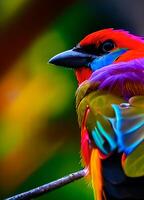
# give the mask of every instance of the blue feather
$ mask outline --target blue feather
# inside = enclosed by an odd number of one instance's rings
[[[127,155],[131,153],[140,143],[144,141],[144,114],[135,114],[135,111],[137,108],[130,106],[126,108],[123,108],[115,104],[113,104],[112,107],[114,110],[115,114],[115,118],[109,118],[109,120],[111,123],[114,129],[117,136],[117,140],[118,148],[120,152],[122,151],[126,153]]]
[[[103,56],[101,56],[95,59],[89,64],[92,70],[94,71],[103,67],[111,64],[121,55],[127,51],[127,49],[123,49],[125,48],[121,49],[118,49],[110,53]]]

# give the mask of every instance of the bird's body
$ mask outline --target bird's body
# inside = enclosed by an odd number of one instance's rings
[[[88,168],[94,190],[95,196],[97,200],[130,199],[144,199],[144,42],[141,38],[131,35],[125,31],[109,29],[105,29],[91,34],[84,38],[73,51],[72,56],[70,50],[66,53],[56,56],[52,61],[52,63],[60,65],[69,65],[74,68],[79,84],[76,94],[76,106],[78,117],[78,121],[81,128],[81,152],[83,164]]]
[[[144,174],[144,163],[141,170],[135,166],[132,166],[130,172],[125,169],[125,162],[130,162],[123,156],[128,154],[128,158],[133,158],[133,153],[137,153],[137,157],[134,157],[135,162],[139,162],[136,159],[142,158],[144,152],[144,145],[142,142],[144,138],[144,63],[144,59],[140,60],[129,61],[130,66],[126,63],[114,64],[99,70],[95,71],[88,80],[81,84],[77,91],[77,110],[79,123],[82,128],[82,155],[85,165],[91,166],[96,165],[95,160],[91,159],[92,152],[97,153],[94,148],[95,144],[101,152],[98,152],[101,164],[101,169],[100,165],[93,171],[92,169],[92,177],[99,177],[97,174],[99,169],[103,176],[97,180],[98,184],[101,180],[101,187],[95,186],[97,193],[101,193],[97,196],[102,196],[103,187],[105,191],[111,195],[110,200],[114,197],[118,199],[123,197],[131,199],[138,199],[138,195],[141,195],[141,199],[144,199],[144,186],[140,184],[144,183],[144,177],[139,179],[130,178],[132,176],[138,176],[135,174],[139,173],[138,177]],[[130,173],[128,178],[125,174],[126,173]],[[133,163],[126,164],[126,165],[130,165],[129,169]],[[139,152],[139,148],[143,151]],[[139,70],[142,71],[139,75]],[[136,68],[140,68],[137,71]],[[119,119],[120,115],[122,119]],[[136,172],[137,169],[140,172]],[[135,131],[133,132],[134,127]]]

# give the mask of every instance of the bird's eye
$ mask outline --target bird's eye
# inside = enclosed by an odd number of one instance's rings
[[[103,54],[110,52],[111,50],[115,48],[115,43],[111,40],[106,40],[106,41],[101,44],[100,44],[99,48],[98,48],[100,53]]]

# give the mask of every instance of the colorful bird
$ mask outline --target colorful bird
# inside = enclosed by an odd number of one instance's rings
[[[84,166],[88,168],[94,191],[95,199],[99,200],[128,199],[144,199],[144,41],[141,37],[135,36],[123,30],[115,30],[111,28],[98,31],[90,34],[80,41],[78,45],[72,49],[59,54],[50,59],[50,63],[57,65],[68,67],[74,69],[79,86],[76,92],[76,106],[78,117],[78,121],[81,128],[81,153]]]

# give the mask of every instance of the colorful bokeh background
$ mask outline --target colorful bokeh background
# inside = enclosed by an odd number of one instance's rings
[[[64,50],[71,48],[76,45],[79,40],[89,33],[106,27],[122,28],[130,31],[136,34],[144,35],[144,27],[143,23],[144,15],[144,1],[136,0],[124,0],[126,1],[112,0],[108,1],[102,0],[63,0],[59,1],[49,0],[0,0],[0,199],[5,198],[32,188],[61,177],[71,172],[81,169],[80,158],[80,130],[77,123],[77,118],[75,110],[75,92],[77,85],[73,71],[62,68],[55,67],[47,63],[48,59],[54,55]],[[81,199],[87,200],[93,199],[91,187],[85,180],[81,180],[43,196],[39,197],[40,200],[49,199],[54,200],[61,199],[66,200]]]

